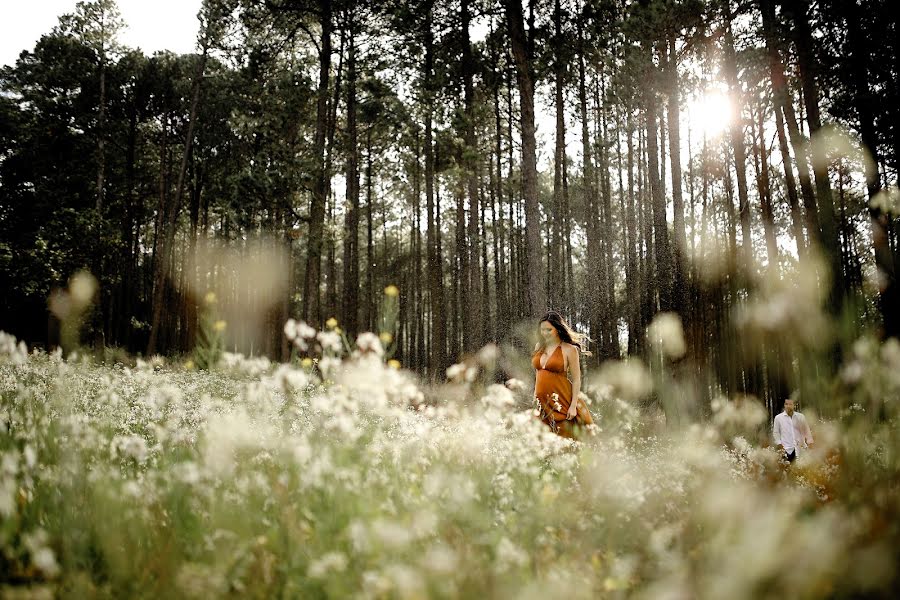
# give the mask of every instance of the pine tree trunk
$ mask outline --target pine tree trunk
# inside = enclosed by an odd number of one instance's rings
[[[647,163],[647,172],[649,180],[650,203],[652,207],[652,224],[655,254],[655,281],[658,291],[655,301],[651,300],[650,306],[651,314],[657,310],[670,310],[672,306],[671,263],[664,192],[660,178],[659,163],[657,108],[657,101],[648,97],[646,109]]]
[[[331,56],[332,13],[330,0],[319,0],[321,38],[319,58],[319,79],[317,93],[316,126],[313,150],[315,158],[315,169],[309,217],[309,230],[307,256],[301,312],[303,319],[318,326],[321,315],[319,287],[321,276],[321,258],[325,211],[327,179],[328,175],[325,166],[325,150]]]
[[[599,263],[599,239],[595,216],[598,204],[595,182],[596,177],[593,161],[592,145],[587,100],[587,87],[585,63],[585,44],[584,33],[579,18],[578,23],[579,46],[578,67],[578,82],[579,108],[582,128],[581,133],[583,169],[583,185],[585,190],[586,210],[587,260],[591,267],[586,271],[587,307],[590,336],[595,340],[599,340],[601,324],[599,293],[599,284],[596,267]]]
[[[900,337],[900,289],[897,282],[897,267],[889,244],[888,229],[890,215],[885,213],[877,203],[871,202],[881,192],[881,183],[878,170],[879,152],[874,117],[875,113],[873,92],[869,82],[868,49],[869,44],[860,20],[862,10],[855,0],[841,0],[840,4],[848,33],[848,66],[853,79],[853,98],[859,122],[859,129],[863,144],[872,157],[865,162],[865,179],[869,198],[868,209],[872,234],[876,266],[882,279],[879,301],[885,337]]]
[[[482,240],[479,234],[479,152],[476,141],[475,122],[475,95],[473,81],[475,66],[469,35],[470,18],[469,9],[469,0],[461,0],[462,65],[464,82],[465,138],[465,155],[467,192],[469,205],[468,252],[467,270],[464,276],[468,283],[467,298],[468,326],[464,327],[468,339],[465,346],[467,350],[478,348],[484,343],[487,324],[485,313],[488,307],[482,305],[483,286],[481,268],[487,269],[487,265],[481,266],[480,261]]]
[[[204,34],[202,45],[202,52],[192,86],[190,113],[186,129],[183,154],[177,180],[174,198],[170,199],[165,189],[161,190],[160,212],[162,216],[158,233],[159,241],[157,250],[158,254],[154,273],[151,327],[146,355],[151,356],[157,353],[162,345],[158,344],[163,317],[163,307],[165,303],[167,287],[172,287],[168,282],[172,272],[171,263],[175,232],[175,226],[183,195],[188,163],[190,159],[199,103],[201,86],[208,54],[208,34]]]
[[[347,34],[346,30],[341,30],[338,58],[338,62],[332,99],[327,108],[328,117],[326,139],[324,168],[325,178],[325,200],[327,208],[327,222],[331,225],[327,235],[327,248],[326,301],[326,313],[329,317],[337,314],[339,310],[337,296],[337,254],[334,221],[334,212],[336,201],[331,184],[332,163],[335,145],[334,140],[337,128],[337,113],[341,98],[343,66]],[[323,317],[321,309],[317,318]]]
[[[356,77],[356,47],[355,32],[351,23],[349,34],[347,93],[347,170],[346,181],[347,205],[344,224],[343,265],[343,297],[344,301],[343,312],[345,327],[348,336],[353,339],[359,331],[359,253],[358,249],[359,225],[359,203],[360,199],[359,178],[359,152],[357,118]]]
[[[791,213],[792,227],[797,246],[798,256],[803,257],[806,252],[806,243],[804,238],[802,217],[793,170],[791,166],[792,161],[788,147],[783,115],[785,105],[791,106],[780,55],[774,30],[775,14],[773,0],[760,0],[760,6],[769,64],[769,70],[774,99],[774,111],[776,119],[776,127],[782,159],[785,181],[785,185]],[[806,164],[805,157],[798,155],[798,163]],[[811,194],[811,185],[809,189]]]
[[[684,318],[688,301],[686,283],[683,279],[684,254],[687,246],[685,229],[681,163],[680,102],[680,90],[674,32],[670,31],[668,42],[667,80],[668,86],[667,120],[668,124],[669,154],[671,166],[673,209],[673,233],[674,237],[673,250],[674,286],[674,309]]]
[[[760,198],[762,219],[763,223],[767,249],[769,267],[778,265],[778,252],[773,209],[770,190],[769,167],[769,160],[765,136],[764,119],[764,106],[760,105],[757,112],[756,132],[758,136],[754,135],[755,146],[754,153],[758,171],[757,184]]]
[[[367,227],[366,270],[366,286],[365,319],[362,326],[365,331],[375,331],[376,309],[376,299],[374,279],[375,265],[375,260],[373,234],[373,204],[374,200],[372,178],[372,158],[371,125],[366,129],[366,193]],[[387,258],[387,252],[384,257]]]
[[[528,275],[527,293],[528,301],[527,312],[533,316],[547,307],[545,291],[546,279],[542,266],[541,231],[537,181],[534,99],[534,83],[531,65],[531,53],[525,33],[521,0],[505,0],[505,10],[514,61],[516,68],[520,100],[520,119],[522,139],[522,165],[523,189],[525,200],[526,251]]]
[[[840,248],[830,183],[827,170],[827,155],[825,144],[815,138],[822,128],[820,114],[818,89],[816,81],[818,66],[813,53],[813,39],[808,20],[809,0],[795,0],[783,6],[792,19],[791,33],[796,47],[804,105],[806,109],[811,139],[813,171],[815,178],[818,214],[821,231],[821,242],[831,270],[831,292],[829,296],[829,303],[833,314],[837,314],[843,302],[845,284],[840,262]]]
[[[436,210],[435,183],[435,160],[433,142],[432,123],[434,107],[432,76],[434,56],[432,22],[432,7],[429,3],[425,20],[425,42],[424,79],[426,112],[425,131],[425,175],[427,220],[428,272],[430,299],[431,333],[430,338],[429,376],[434,380],[441,376],[446,365],[446,327],[443,300],[442,268],[439,244],[440,225],[439,218],[439,203]]]
[[[742,237],[742,244],[741,261],[746,269],[752,269],[754,264],[751,230],[751,217],[746,176],[746,164],[747,160],[742,120],[743,100],[737,74],[736,58],[731,24],[733,17],[730,0],[725,3],[726,17],[727,23],[724,38],[725,74],[733,101],[736,105],[735,109],[736,117],[732,120],[729,128],[730,140],[734,154],[739,206],[739,214]]]
[[[494,82],[493,94],[495,125],[495,152],[496,166],[495,181],[496,199],[499,213],[495,221],[495,232],[499,253],[495,259],[495,267],[497,295],[497,326],[501,337],[508,331],[510,324],[509,295],[509,278],[507,272],[506,237],[506,225],[504,205],[505,196],[502,170],[503,148],[503,137],[500,104],[500,75],[498,71],[498,57],[495,50],[492,54],[492,70]]]

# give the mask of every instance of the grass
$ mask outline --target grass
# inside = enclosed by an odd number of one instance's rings
[[[599,427],[580,444],[553,436],[533,417],[527,394],[476,380],[427,395],[412,374],[386,366],[374,340],[333,367],[324,381],[314,367],[270,364],[228,354],[217,370],[196,371],[159,361],[130,368],[40,353],[27,355],[5,334],[0,341],[0,575],[3,597],[127,598],[433,598],[481,597],[502,598],[749,598],[892,597],[897,586],[900,510],[897,416],[900,358],[898,345],[860,341],[841,383],[850,401],[839,419],[812,421],[817,444],[786,472],[765,444],[768,414],[753,398],[719,400],[709,421],[669,430],[601,380],[587,381],[586,392]],[[633,361],[602,371],[627,380]]]

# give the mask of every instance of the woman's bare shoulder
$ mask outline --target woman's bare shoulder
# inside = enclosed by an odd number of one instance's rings
[[[566,342],[561,342],[564,351],[570,354],[577,354],[580,348],[577,345]]]

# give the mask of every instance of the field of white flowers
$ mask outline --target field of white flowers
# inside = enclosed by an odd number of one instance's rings
[[[532,416],[527,386],[517,391],[482,380],[477,363],[454,371],[461,382],[439,388],[422,387],[411,374],[385,364],[377,336],[363,337],[353,354],[324,366],[282,365],[226,354],[218,369],[200,372],[162,361],[139,362],[133,368],[27,350],[10,336],[0,333],[0,596],[14,598],[607,598],[761,598],[892,597],[898,582],[900,511],[897,400],[900,346],[859,344],[859,381],[877,377],[879,388],[869,395],[895,398],[874,412],[862,404],[839,419],[814,423],[817,445],[786,473],[764,445],[769,416],[753,399],[721,399],[709,423],[672,430],[616,393],[619,387],[587,381],[586,392],[599,427],[581,444],[556,437]],[[630,365],[622,362],[615,371],[620,378]]]

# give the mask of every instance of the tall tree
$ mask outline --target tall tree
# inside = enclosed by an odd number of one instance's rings
[[[896,266],[888,237],[889,217],[877,199],[882,188],[878,168],[880,161],[879,147],[874,120],[875,114],[873,91],[869,79],[869,44],[861,22],[862,8],[856,0],[839,0],[839,8],[847,27],[847,60],[850,74],[853,79],[851,88],[857,116],[860,135],[864,146],[869,154],[864,166],[867,192],[869,197],[868,208],[876,265],[883,280],[879,295],[879,301],[885,337],[900,337],[900,291],[898,287]]]
[[[319,0],[318,12],[321,31],[319,49],[319,74],[317,95],[315,135],[313,147],[314,172],[309,217],[309,226],[307,255],[303,293],[302,315],[305,320],[318,323],[321,317],[319,286],[321,278],[321,261],[328,174],[325,167],[325,149],[328,107],[328,99],[332,49],[331,37],[332,27],[332,4],[330,0]]]
[[[504,0],[508,31],[518,82],[520,106],[520,121],[522,144],[522,184],[525,201],[525,209],[527,284],[528,312],[533,315],[546,308],[546,279],[541,260],[542,252],[540,214],[538,197],[534,101],[534,78],[531,62],[531,52],[529,42],[526,37],[521,0]]]
[[[350,7],[347,12],[348,38],[346,121],[346,191],[345,216],[343,236],[343,313],[347,334],[354,338],[359,328],[359,226],[360,180],[359,168],[360,154],[357,119],[357,78],[356,53],[357,45],[355,25],[354,7]]]
[[[487,269],[487,264],[480,265],[480,250],[482,239],[479,227],[479,187],[480,167],[479,150],[476,140],[475,90],[473,81],[475,72],[475,59],[473,55],[469,32],[471,20],[469,0],[461,0],[460,7],[462,43],[462,59],[465,121],[464,132],[465,140],[464,161],[469,213],[467,253],[467,262],[468,270],[466,274],[469,318],[464,329],[471,338],[467,344],[469,350],[486,342],[487,322],[486,316],[489,306],[483,305],[482,268]]]

